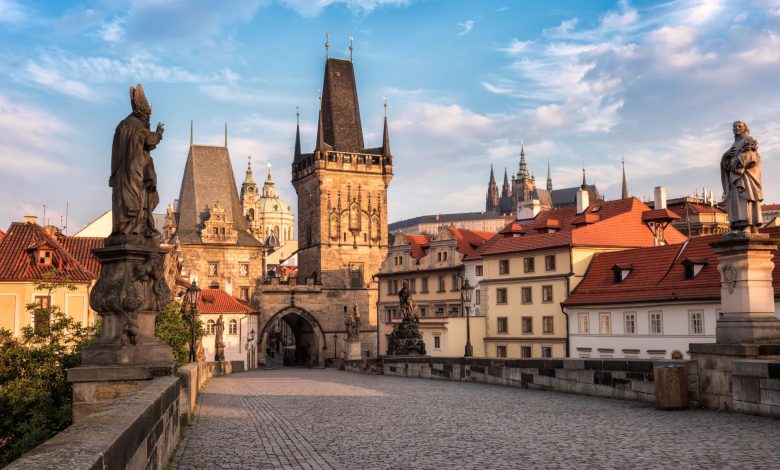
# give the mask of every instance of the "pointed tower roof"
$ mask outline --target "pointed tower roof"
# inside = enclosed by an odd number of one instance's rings
[[[318,128],[316,141],[315,152],[325,150],[328,146],[325,142],[324,136],[323,119],[323,115],[322,108],[320,108],[319,115],[318,124]]]
[[[519,166],[518,179],[529,179],[529,173],[526,162],[525,158],[524,147],[522,143],[521,144],[520,161]]]
[[[383,138],[382,151],[382,155],[386,157],[391,155],[389,139],[389,132],[387,116],[387,102],[385,99],[384,106],[384,123]]]
[[[301,154],[300,131],[300,114],[298,109],[296,106],[296,134],[294,152],[294,162],[298,162],[301,158]]]
[[[548,158],[547,173],[547,182],[546,187],[547,191],[551,192],[553,191],[553,187],[551,175],[551,171],[550,162]]]
[[[625,162],[626,161],[622,160],[622,188],[621,199],[625,199],[629,197],[625,168]]]
[[[364,144],[353,63],[348,60],[327,58],[325,68],[320,122],[322,130],[322,139],[336,151],[359,152],[364,149]]]
[[[582,172],[582,182],[581,187],[582,189],[587,190],[588,188],[586,181],[586,171],[583,165]]]
[[[251,156],[247,156],[247,168],[244,181],[243,184],[246,185],[252,184],[256,184],[256,183],[253,177],[253,173],[251,163]]]
[[[489,184],[495,184],[494,171],[492,163],[491,166]]]

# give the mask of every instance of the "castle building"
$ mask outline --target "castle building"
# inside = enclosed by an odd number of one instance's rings
[[[292,255],[298,248],[294,233],[294,217],[291,205],[281,199],[277,192],[276,186],[272,178],[270,165],[269,164],[267,177],[260,192],[254,179],[250,160],[247,166],[246,175],[241,187],[240,196],[241,207],[251,233],[257,240],[262,242],[266,251],[265,261],[266,267],[277,265]]]
[[[274,278],[257,286],[261,313],[258,359],[264,365],[269,336],[281,319],[293,330],[295,345],[294,362],[299,364],[322,365],[326,358],[335,358],[339,350],[343,351],[346,334],[344,312],[356,306],[361,315],[360,339],[362,354],[377,355],[377,283],[375,278],[386,255],[388,244],[387,219],[387,188],[393,176],[387,117],[386,113],[381,147],[368,148],[364,145],[354,68],[351,60],[329,58],[326,60],[316,143],[313,153],[301,153],[299,125],[297,129],[292,166],[292,182],[298,196],[298,278],[291,278],[286,283]]]

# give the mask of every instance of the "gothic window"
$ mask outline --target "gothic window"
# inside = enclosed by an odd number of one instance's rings
[[[243,263],[241,263],[239,268],[240,276],[245,277],[249,275],[249,264]]]
[[[349,230],[360,230],[361,221],[360,218],[361,218],[360,209],[357,203],[353,202],[350,207],[349,214]]]
[[[372,238],[374,240],[380,240],[381,236],[381,226],[379,221],[379,217],[376,215],[374,215],[371,220],[371,224]]]
[[[335,212],[331,214],[329,222],[329,231],[331,238],[336,239],[338,239],[338,232],[339,234],[338,225],[338,217],[336,213]]]
[[[254,221],[255,216],[255,212],[253,208],[250,208],[247,214],[247,217],[249,221]]]
[[[209,263],[209,274],[210,276],[214,276],[218,275],[218,263]]]
[[[362,263],[352,263],[350,266],[350,288],[363,288],[363,267]]]

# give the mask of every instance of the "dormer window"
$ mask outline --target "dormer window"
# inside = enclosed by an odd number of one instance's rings
[[[52,266],[52,251],[49,249],[39,249],[37,252],[37,264],[43,266]]]
[[[614,265],[612,268],[615,283],[620,283],[624,281],[629,275],[634,268],[630,265]]]
[[[709,260],[705,258],[705,259],[696,260],[690,259],[685,259],[682,263],[684,267],[685,279],[694,279],[709,262]]]

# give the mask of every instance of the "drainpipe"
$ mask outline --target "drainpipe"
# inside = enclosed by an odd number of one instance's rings
[[[376,282],[377,286],[376,314],[376,336],[377,358],[381,355],[380,346],[380,314],[379,310],[380,298],[380,290],[381,286],[379,276],[378,274],[372,274],[371,278],[373,282]]]
[[[565,355],[568,359],[569,355],[569,350],[570,346],[569,333],[570,328],[569,325],[569,315],[566,311],[565,307],[561,301],[561,310],[563,314],[566,318],[566,327],[565,350]],[[568,277],[567,279],[567,292],[568,290]]]

